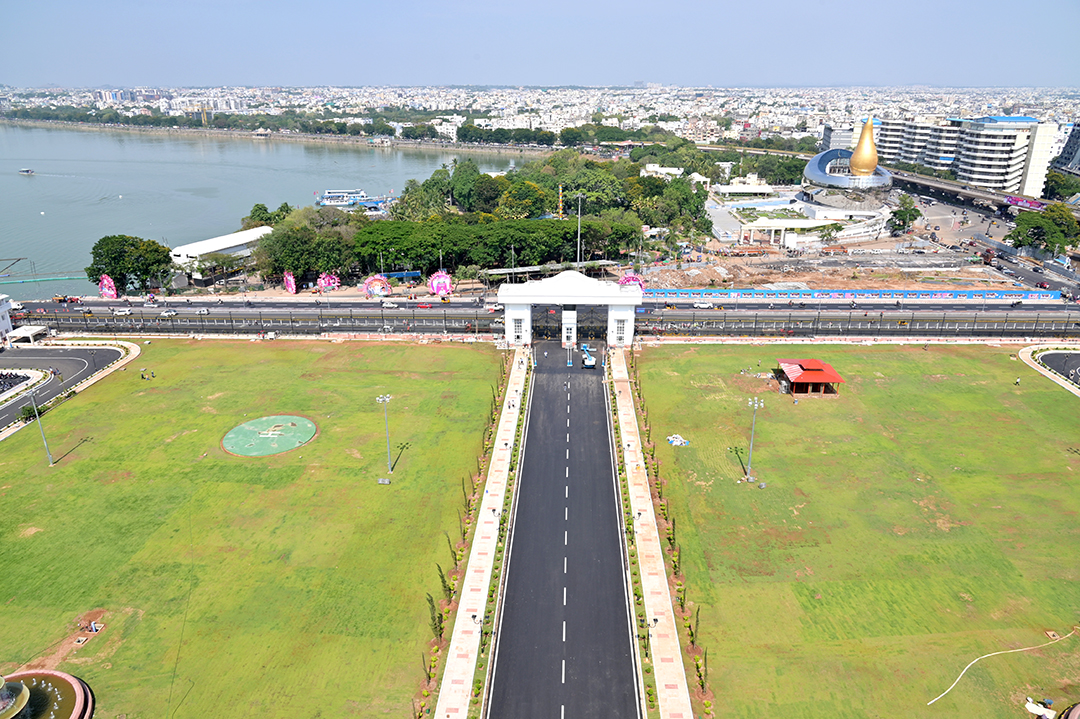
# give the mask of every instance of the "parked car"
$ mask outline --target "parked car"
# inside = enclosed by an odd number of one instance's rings
[[[208,315],[210,312],[209,308],[200,308],[196,310],[196,314],[199,315]]]
[[[939,226],[934,226],[934,230],[936,231],[940,231],[941,229],[941,227]]]
[[[164,310],[160,314],[161,317],[172,317],[178,314],[177,310],[169,308]]]

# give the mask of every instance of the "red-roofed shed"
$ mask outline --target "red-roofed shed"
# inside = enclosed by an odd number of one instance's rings
[[[815,359],[778,359],[779,368],[778,373],[782,391],[793,395],[814,396],[838,396],[838,384],[845,381],[829,364]]]

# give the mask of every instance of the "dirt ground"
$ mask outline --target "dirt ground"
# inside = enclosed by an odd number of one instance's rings
[[[781,258],[773,256],[761,258],[731,258],[715,259],[708,266],[683,269],[672,267],[646,273],[647,287],[680,289],[703,288],[732,289],[763,288],[768,285],[780,283],[799,283],[810,289],[878,289],[883,290],[926,289],[929,282],[938,285],[945,284],[962,289],[1002,288],[1011,285],[1009,281],[995,277],[981,265],[966,266],[955,270],[937,270],[861,267],[823,268],[808,272],[779,272],[765,265]],[[850,262],[863,258],[870,260],[874,255],[843,257]]]

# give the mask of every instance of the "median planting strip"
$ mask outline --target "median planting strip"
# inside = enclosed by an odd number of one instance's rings
[[[530,360],[528,350],[518,349],[515,353],[508,381],[483,497],[480,507],[469,560],[461,586],[459,604],[440,686],[435,716],[462,719],[468,714],[472,697],[472,683],[481,649],[481,640],[485,631],[493,566],[497,556],[502,561],[502,550],[499,546],[507,503],[508,483],[513,467],[513,457],[516,447],[516,435],[527,388],[527,377]]]
[[[692,719],[693,714],[679,640],[678,630],[667,579],[667,571],[656,522],[634,405],[624,350],[612,350],[609,355],[621,436],[621,450],[627,472],[634,533],[641,576],[641,584],[646,618],[649,624],[657,622],[651,630],[650,646],[660,714],[663,719]]]

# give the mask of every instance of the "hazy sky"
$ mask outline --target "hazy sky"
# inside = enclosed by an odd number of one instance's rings
[[[937,85],[942,86],[1080,86],[1080,58],[1075,33],[1080,24],[1080,0],[775,0],[768,2],[562,0],[523,2],[516,0],[407,0],[403,2],[301,2],[278,0],[59,0],[45,2],[7,0],[0,5],[0,84],[30,86],[402,85],[621,85],[640,81],[689,86]]]

